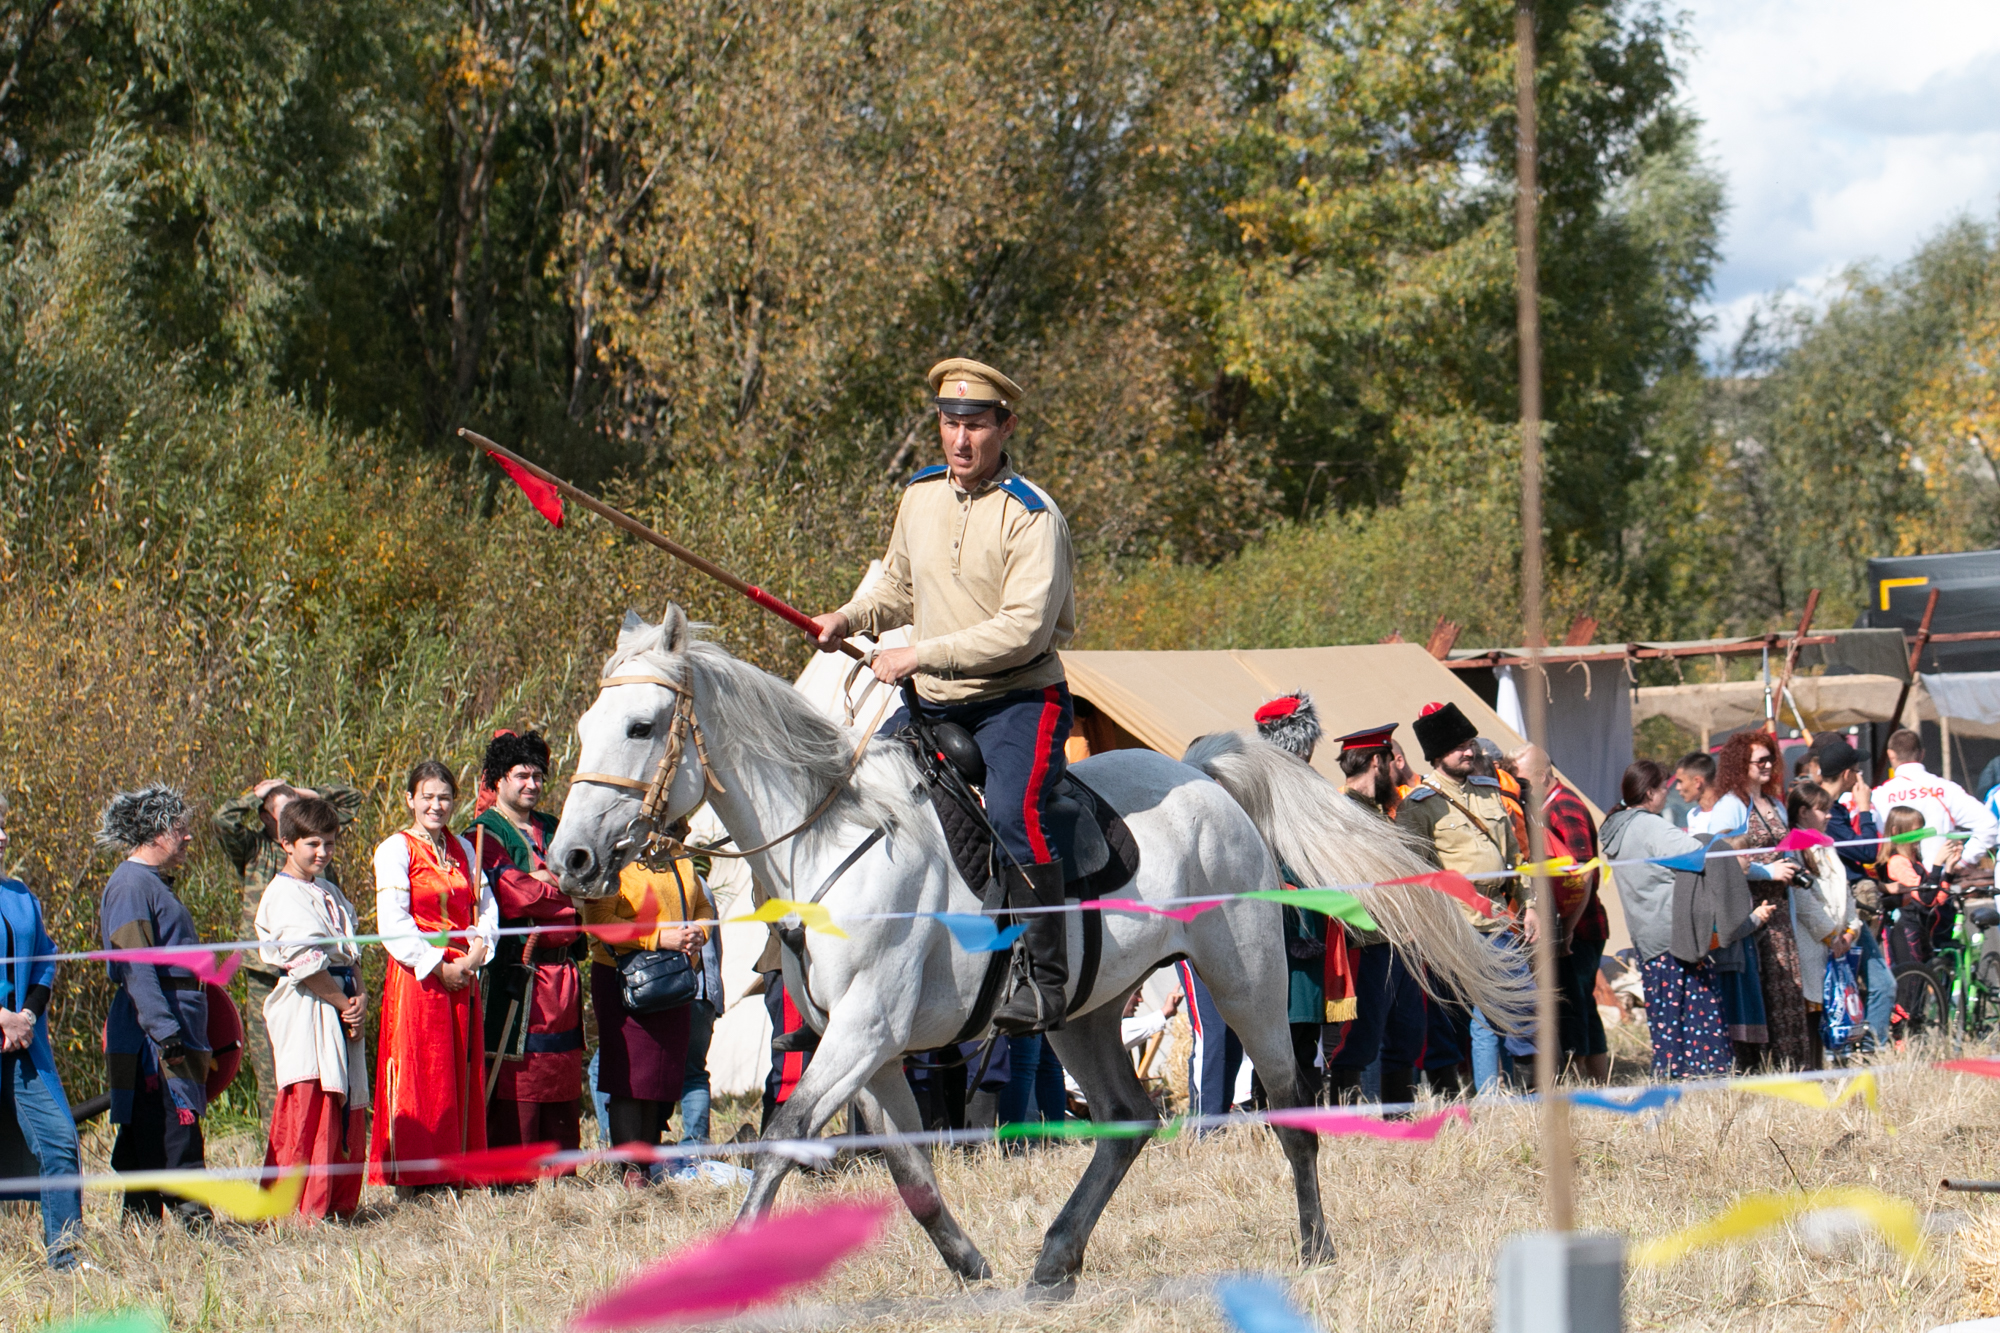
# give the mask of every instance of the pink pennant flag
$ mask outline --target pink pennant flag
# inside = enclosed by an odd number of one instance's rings
[[[1272,1112],[1267,1117],[1268,1123],[1277,1126],[1307,1130],[1324,1136],[1358,1134],[1389,1140],[1430,1141],[1435,1139],[1445,1124],[1456,1119],[1470,1123],[1469,1109],[1461,1106],[1444,1110],[1418,1120],[1402,1121],[1383,1121],[1363,1113],[1335,1108],[1297,1108]]]
[[[531,1181],[554,1169],[544,1166],[546,1159],[563,1150],[558,1143],[549,1141],[522,1145],[512,1145],[444,1156],[439,1159],[439,1168],[475,1185],[515,1184]]]
[[[834,1204],[764,1219],[683,1248],[638,1273],[620,1287],[580,1312],[569,1325],[574,1331],[615,1330],[723,1317],[775,1299],[793,1288],[818,1280],[843,1258],[871,1243],[885,1226],[895,1205],[887,1199]]]
[[[129,963],[162,965],[181,968],[192,972],[199,981],[225,986],[243,963],[242,951],[231,951],[218,963],[215,951],[203,948],[174,949],[156,948],[91,953],[89,957]]]
[[[1787,832],[1775,847],[1779,851],[1801,851],[1815,847],[1830,846],[1834,845],[1836,840],[1824,832],[1805,828],[1793,828]]]
[[[1204,902],[1169,908],[1140,903],[1133,900],[1112,898],[1082,901],[1081,907],[1102,910],[1125,911],[1163,916],[1187,923],[1204,912],[1223,905],[1222,901]]]
[[[1502,918],[1512,915],[1511,908],[1497,903],[1478,893],[1471,881],[1461,873],[1452,869],[1386,882],[1395,885],[1408,884],[1429,887],[1454,899],[1487,917]]]
[[[2000,1059],[1968,1058],[1942,1062],[1937,1065],[1938,1068],[1990,1078],[2000,1078]]]

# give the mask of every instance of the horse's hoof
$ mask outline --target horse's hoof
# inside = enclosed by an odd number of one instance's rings
[[[1050,1280],[1045,1280],[1038,1276],[1030,1281],[1024,1289],[1025,1300],[1030,1304],[1054,1304],[1072,1299],[1076,1293],[1077,1280],[1074,1275]]]
[[[1320,1235],[1303,1241],[1301,1248],[1301,1260],[1310,1267],[1334,1263],[1337,1256],[1337,1248],[1328,1236]]]

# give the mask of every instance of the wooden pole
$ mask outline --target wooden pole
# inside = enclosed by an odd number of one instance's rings
[[[1820,590],[1816,588],[1810,590],[1798,628],[1788,647],[1774,701],[1774,706],[1789,698],[1789,685],[1793,676],[1802,641],[1809,632],[1820,597]],[[1804,719],[1798,716],[1797,705],[1793,703],[1794,713],[1804,730]]]
[[[1521,435],[1522,602],[1528,654],[1525,707],[1528,739],[1546,754],[1546,686],[1543,662],[1543,565],[1540,427],[1542,414],[1538,300],[1536,62],[1534,0],[1516,0],[1517,179],[1517,293]],[[1561,1232],[1574,1229],[1571,1151],[1567,1099],[1557,1093],[1560,1045],[1556,947],[1559,921],[1551,877],[1538,873],[1533,880],[1538,932],[1533,946],[1537,993],[1536,1081],[1541,1092],[1540,1113],[1545,1202],[1550,1229]],[[1525,802],[1531,863],[1545,863],[1547,846],[1539,793],[1529,793]]]
[[[809,617],[775,596],[739,578],[620,511],[605,504],[529,460],[468,429],[460,427],[458,434],[480,449],[502,457],[560,491],[565,496],[631,534],[655,546],[775,614],[815,639],[819,632]],[[852,643],[842,642],[838,650],[858,660],[866,655]]]
[[[1876,749],[1874,768],[1874,777],[1877,784],[1887,779],[1885,773],[1887,736],[1899,727],[1918,672],[1922,654],[1930,639],[1930,629],[1941,591],[1934,587],[1930,590],[1917,634],[1912,643],[1908,665],[1908,677],[1901,688],[1894,711],[1888,721],[1887,728]]]

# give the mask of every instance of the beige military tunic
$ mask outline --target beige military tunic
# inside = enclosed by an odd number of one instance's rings
[[[1419,837],[1422,849],[1440,869],[1450,869],[1471,876],[1515,869],[1521,859],[1511,820],[1498,784],[1490,778],[1472,777],[1462,783],[1440,772],[1432,772],[1404,798],[1394,822]],[[1496,900],[1513,900],[1519,906],[1520,880],[1475,880],[1478,891]],[[1483,931],[1497,930],[1502,922],[1470,914],[1475,926]]]
[[[1075,634],[1074,556],[1066,521],[1049,495],[1015,473],[1004,454],[997,473],[974,492],[963,491],[944,466],[923,469],[905,488],[884,562],[884,577],[841,609],[855,631],[876,637],[898,626],[913,626],[920,696],[933,703],[960,703],[1025,689],[1042,689],[1065,680],[1058,652]]]

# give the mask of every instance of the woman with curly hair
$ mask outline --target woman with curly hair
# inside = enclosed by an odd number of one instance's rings
[[[1759,988],[1764,1010],[1768,1044],[1760,1051],[1739,1049],[1739,1058],[1751,1062],[1760,1057],[1779,1067],[1817,1069],[1824,1063],[1817,1007],[1808,1005],[1801,982],[1801,963],[1790,923],[1789,885],[1799,867],[1775,851],[1761,851],[1743,861],[1755,901],[1775,903],[1784,919],[1780,928],[1761,929],[1754,938]],[[1730,737],[1718,758],[1715,783],[1719,796],[1708,816],[1708,832],[1727,837],[1728,845],[1741,849],[1773,849],[1789,829],[1781,771],[1782,749],[1769,731],[1750,731]]]

